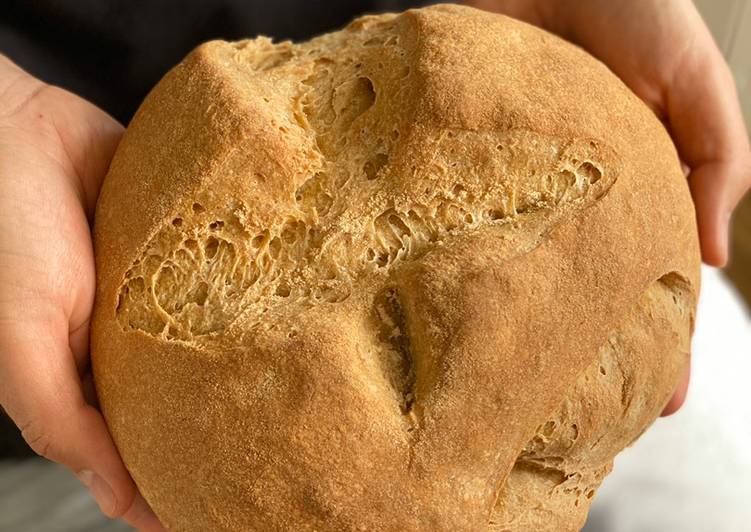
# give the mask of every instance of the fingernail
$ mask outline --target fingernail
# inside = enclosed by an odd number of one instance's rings
[[[83,470],[76,475],[82,483],[86,486],[97,503],[101,511],[108,516],[112,516],[116,508],[116,500],[113,492],[109,485],[99,476],[90,470]]]

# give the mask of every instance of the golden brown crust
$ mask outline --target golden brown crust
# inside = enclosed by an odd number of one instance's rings
[[[124,460],[147,500],[171,530],[485,530],[573,530],[582,525],[589,499],[617,453],[656,418],[686,360],[698,282],[698,248],[692,204],[671,141],[657,119],[599,62],[559,39],[511,19],[457,6],[437,6],[401,14],[359,18],[344,30],[297,45],[259,40],[203,45],[164,78],[145,101],[123,139],[101,192],[96,225],[98,288],[92,338],[94,368],[102,407]]]

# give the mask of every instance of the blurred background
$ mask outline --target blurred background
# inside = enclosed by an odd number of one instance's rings
[[[705,267],[693,349],[692,382],[685,408],[672,417],[658,420],[636,444],[618,456],[613,473],[606,479],[595,500],[585,532],[722,532],[751,531],[751,388],[748,384],[751,374],[751,197],[746,197],[734,220],[732,264],[723,272]],[[0,532],[96,532],[129,530],[125,525],[104,518],[77,479],[63,468],[33,456],[20,438],[16,429],[0,412]],[[747,124],[751,124],[751,0],[695,0],[731,67],[740,93]],[[204,40],[214,37],[237,38],[254,33],[250,23],[240,30],[230,28],[218,33],[207,27]],[[385,1],[368,3],[367,11],[398,10],[416,2]],[[169,46],[166,54],[159,58],[162,64],[150,67],[157,69],[176,63],[187,51]],[[313,14],[306,19],[305,33],[319,33],[333,28],[320,25]],[[134,103],[143,98],[150,82],[132,86],[131,97]],[[303,38],[293,26],[280,30],[278,37]],[[54,81],[55,72],[34,72],[45,80]],[[6,40],[0,44],[13,49],[15,40]],[[0,7],[0,31],[6,20]],[[11,49],[0,49],[12,57]],[[86,94],[85,86],[76,92]]]

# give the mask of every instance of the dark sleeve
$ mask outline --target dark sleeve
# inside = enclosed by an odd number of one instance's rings
[[[231,40],[263,34],[278,39],[302,40],[342,26],[361,13],[400,9],[425,2],[397,0],[255,0],[5,0],[0,15],[0,51],[37,77],[70,90],[95,103],[124,123],[128,121],[147,92],[165,72],[201,42],[217,38]]]

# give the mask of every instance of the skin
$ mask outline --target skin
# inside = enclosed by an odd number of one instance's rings
[[[38,454],[69,467],[88,486],[105,515],[121,518],[140,530],[149,532],[163,529],[129,477],[96,406],[88,357],[88,325],[93,303],[95,276],[90,229],[99,188],[123,128],[104,112],[75,95],[37,80],[0,55],[0,384],[0,404],[22,430],[25,439]],[[694,6],[687,0],[473,0],[465,3],[488,10],[505,13],[540,26],[578,44],[607,64],[665,122],[683,159],[696,207],[703,258],[709,265],[722,266],[727,262],[729,216],[751,183],[751,153],[733,81],[728,68]],[[686,395],[688,372],[665,410],[666,415],[678,410]]]
[[[69,467],[90,489],[105,515],[121,518],[142,531],[162,530],[124,467],[95,403],[88,358],[88,326],[94,298],[95,272],[90,228],[99,187],[124,128],[102,111],[73,94],[35,80],[0,55],[0,384],[0,404],[21,429],[24,437],[37,454]]]

